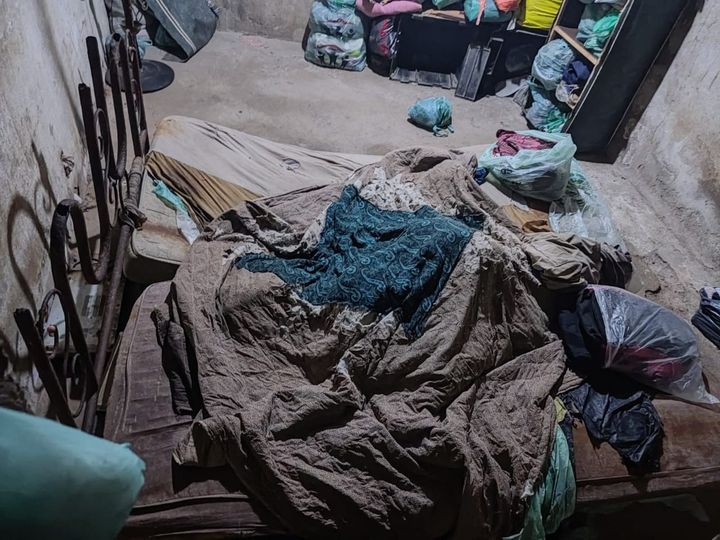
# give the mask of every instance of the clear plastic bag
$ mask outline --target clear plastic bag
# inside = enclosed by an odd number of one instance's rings
[[[624,244],[612,221],[608,209],[599,193],[593,188],[578,162],[572,159],[570,179],[564,196],[559,200],[552,202],[549,211],[549,223],[554,232],[561,233],[572,233],[614,246],[619,246],[624,250]]]
[[[358,15],[355,12],[354,6],[345,7],[329,5],[321,1],[315,1],[312,6],[309,21],[310,31],[325,34],[346,41],[365,37],[362,22]]]
[[[568,64],[574,60],[575,54],[568,44],[562,39],[556,39],[545,44],[538,52],[533,63],[532,70],[532,76],[541,83],[546,90],[554,92],[556,88],[562,79],[563,73]]]
[[[531,130],[520,133],[556,143],[551,149],[533,150],[523,149],[513,156],[493,156],[493,147],[488,148],[478,159],[478,166],[486,168],[490,172],[488,179],[522,195],[539,200],[550,201],[561,198],[565,193],[570,178],[571,164],[576,148],[569,134],[553,134]]]
[[[356,71],[362,71],[366,65],[366,57],[365,42],[362,38],[345,41],[339,39],[316,31],[309,36],[305,52],[305,59],[310,62],[321,66]]]
[[[689,401],[712,404],[720,403],[717,398],[706,391],[702,375],[702,367],[699,357],[697,340],[691,326],[671,311],[646,299],[619,288],[596,285],[590,285],[588,290],[601,314],[605,331],[605,350],[604,367],[623,374],[647,386]]]
[[[408,111],[408,117],[412,123],[418,126],[431,131],[438,136],[447,136],[448,132],[453,132],[452,123],[452,104],[444,97],[433,97],[417,101]]]

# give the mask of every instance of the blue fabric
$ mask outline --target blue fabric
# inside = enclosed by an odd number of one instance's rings
[[[406,334],[412,339],[419,335],[434,302],[447,281],[459,257],[472,235],[472,231],[463,221],[442,215],[426,205],[414,212],[383,210],[360,197],[356,187],[348,186],[343,191],[340,198],[328,208],[324,227],[318,245],[310,251],[282,257],[264,254],[250,254],[237,259],[234,265],[255,272],[272,272],[288,283],[303,286],[302,296],[312,304],[340,303],[384,313],[400,308]]]

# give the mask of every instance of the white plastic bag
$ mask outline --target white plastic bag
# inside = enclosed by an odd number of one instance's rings
[[[488,148],[478,159],[478,166],[486,168],[489,172],[488,179],[522,195],[539,200],[552,201],[563,197],[570,178],[571,164],[576,148],[570,135],[558,133],[554,134],[528,130],[519,133],[554,142],[553,148],[541,150],[522,149],[512,156],[493,156],[493,147]]]
[[[588,288],[602,316],[606,338],[604,368],[622,373],[647,386],[692,402],[713,404],[720,403],[716,397],[708,393],[704,384],[696,337],[690,325],[671,311],[646,299],[619,288],[591,284]]]

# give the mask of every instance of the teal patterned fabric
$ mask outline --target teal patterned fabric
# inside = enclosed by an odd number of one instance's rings
[[[286,255],[251,254],[236,259],[235,266],[255,272],[272,272],[288,283],[303,287],[302,296],[312,304],[340,303],[384,313],[400,308],[405,331],[412,340],[420,335],[432,306],[448,279],[459,257],[472,235],[472,231],[463,221],[442,215],[426,205],[413,212],[383,210],[360,197],[356,187],[348,186],[343,191],[340,198],[328,208],[324,227],[318,245],[309,251]]]

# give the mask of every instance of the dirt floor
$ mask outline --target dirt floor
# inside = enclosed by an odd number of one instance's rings
[[[324,69],[305,62],[299,43],[219,31],[207,47],[187,63],[181,64],[152,49],[149,58],[164,59],[176,70],[176,80],[167,90],[145,96],[150,130],[165,116],[178,114],[205,119],[273,140],[316,149],[357,153],[382,154],[396,148],[417,145],[435,145],[449,148],[493,143],[497,129],[526,129],[520,109],[511,99],[490,97],[474,103],[453,97],[453,91],[404,84],[385,79],[368,70],[358,73]],[[619,164],[582,163],[585,170],[606,200],[611,216],[632,253],[643,282],[642,293],[687,318],[697,309],[699,287],[720,283],[720,271],[702,240],[708,226],[663,201],[660,185],[647,171],[630,169]],[[709,539],[720,531],[717,497],[711,494],[698,499],[690,497],[604,509],[576,515],[570,528],[558,537],[566,539],[587,538],[678,538],[681,530],[686,538]],[[408,124],[405,112],[418,98],[444,95],[452,101],[455,133],[444,139]],[[708,341],[701,339],[702,357],[718,356],[718,352]]]

